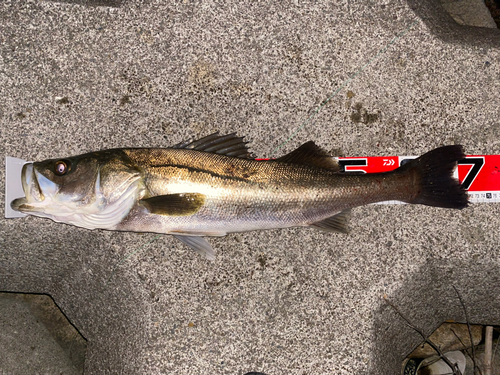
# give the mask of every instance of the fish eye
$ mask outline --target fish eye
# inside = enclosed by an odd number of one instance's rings
[[[61,160],[55,163],[54,173],[57,175],[62,176],[66,174],[70,169],[70,162]]]

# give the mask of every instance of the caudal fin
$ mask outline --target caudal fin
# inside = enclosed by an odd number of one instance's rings
[[[438,207],[462,209],[468,206],[468,194],[457,179],[452,175],[457,165],[458,161],[465,157],[462,146],[458,145],[439,147],[405,164],[398,169],[399,172],[411,172],[416,178],[416,182],[418,186],[416,193],[409,203],[420,204]]]

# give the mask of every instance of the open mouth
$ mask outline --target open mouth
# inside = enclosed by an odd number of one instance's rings
[[[32,211],[33,206],[28,205],[27,203],[27,199],[25,198],[20,198],[13,200],[11,203],[11,208],[14,210],[22,212],[27,212]]]
[[[36,207],[31,204],[43,201],[44,197],[34,172],[33,163],[26,163],[22,169],[21,177],[23,190],[25,194],[25,198],[20,198],[16,199],[11,202],[11,208],[17,211],[24,212],[29,212],[36,211]]]

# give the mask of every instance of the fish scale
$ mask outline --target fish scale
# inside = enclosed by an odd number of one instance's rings
[[[205,228],[210,228],[209,232],[216,232],[223,236],[225,233],[295,226],[305,226],[332,216],[348,208],[389,199],[407,200],[411,198],[412,193],[409,182],[410,176],[397,173],[378,175],[341,174],[324,169],[291,164],[281,161],[259,161],[231,157],[198,151],[170,149],[129,149],[124,151],[134,163],[142,166],[146,188],[155,195],[166,195],[182,193],[203,193],[206,198],[205,203],[195,215],[172,217],[165,215],[155,220],[155,231],[165,233],[174,231],[203,235]],[[120,230],[134,230],[134,221],[128,221],[126,225],[118,226]],[[153,219],[146,225],[142,222],[137,230],[144,231]]]

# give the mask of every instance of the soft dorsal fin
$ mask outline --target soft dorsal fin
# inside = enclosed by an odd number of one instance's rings
[[[310,224],[309,226],[324,231],[333,232],[348,233],[348,225],[349,219],[351,215],[351,209],[347,209],[335,215],[318,222]]]
[[[242,158],[253,158],[253,155],[249,151],[246,145],[249,142],[244,142],[242,137],[237,137],[235,132],[227,135],[221,136],[217,132],[198,140],[183,142],[172,147],[175,148],[189,149],[230,156]]]
[[[278,161],[293,164],[297,164],[322,168],[331,170],[339,173],[341,169],[337,159],[331,156],[312,141],[309,141],[290,153],[275,160]]]

